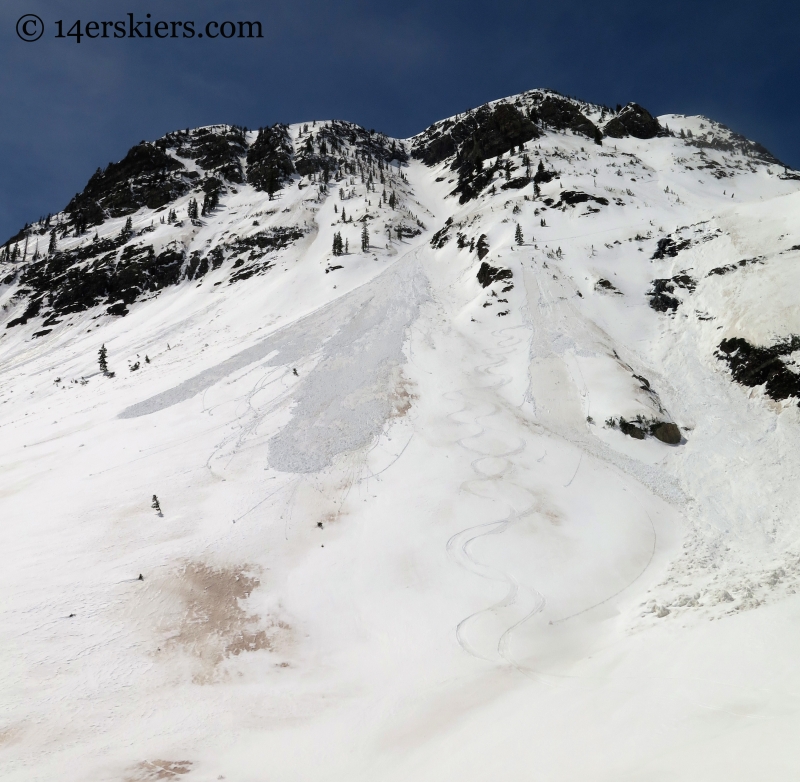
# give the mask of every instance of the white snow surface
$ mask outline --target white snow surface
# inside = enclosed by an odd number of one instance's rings
[[[800,422],[796,400],[774,403],[758,388],[738,386],[714,353],[723,337],[743,337],[761,346],[800,332],[800,184],[781,169],[671,138],[603,140],[550,131],[523,151],[561,175],[540,188],[542,199],[575,189],[609,199],[608,206],[542,209],[531,189],[500,189],[459,206],[448,161],[430,169],[416,160],[391,175],[401,203],[392,211],[356,181],[346,202],[297,177],[272,200],[245,184],[231,189],[201,226],[158,225],[147,241],[198,248],[269,225],[304,225],[305,237],[275,254],[269,271],[229,285],[229,264],[132,305],[123,319],[92,311],[72,316],[37,339],[37,323],[5,329],[19,308],[12,287],[0,288],[0,553],[0,776],[9,782],[112,780],[426,782],[497,779],[553,782],[800,779],[800,668],[800,522],[797,517]],[[682,444],[632,439],[604,422],[635,415],[678,423]],[[674,314],[654,312],[646,296],[652,280],[685,273],[697,281]],[[476,253],[456,245],[456,233],[489,239],[488,263],[514,276],[481,288]],[[693,239],[676,257],[652,260],[658,239],[668,235]],[[698,135],[714,125],[704,118],[669,115],[660,122]],[[363,213],[372,213],[370,251],[357,251]],[[388,240],[384,224],[421,227],[415,237]],[[337,229],[349,240],[350,254],[335,258],[329,252]],[[709,270],[756,256],[763,262],[709,277]],[[100,375],[96,353],[105,343],[114,377]],[[449,242],[434,250],[430,238],[452,218]],[[158,218],[144,208],[132,218],[135,231]],[[100,237],[120,232],[122,218],[99,227]],[[716,179],[702,158],[715,160],[729,175]],[[357,221],[338,223],[342,203]]]

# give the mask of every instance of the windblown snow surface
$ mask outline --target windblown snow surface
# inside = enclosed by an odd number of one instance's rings
[[[417,159],[386,167],[386,186],[398,195],[394,210],[355,176],[327,188],[295,174],[272,198],[245,183],[229,187],[209,216],[177,226],[146,207],[132,215],[134,232],[154,224],[147,241],[204,250],[253,226],[301,226],[303,239],[274,252],[265,271],[231,284],[231,262],[137,302],[123,318],[94,309],[70,315],[36,338],[41,319],[5,328],[25,307],[17,281],[0,286],[0,553],[0,776],[9,782],[111,780],[424,782],[506,780],[560,782],[800,779],[800,627],[799,425],[797,398],[774,401],[760,387],[736,383],[717,346],[726,338],[766,347],[800,333],[800,181],[790,171],[731,150],[692,146],[678,132],[724,132],[704,117],[660,116],[672,135],[602,139],[550,128],[503,156],[523,175],[522,155],[558,177],[506,189],[503,168],[476,197],[459,203],[452,157],[430,166]],[[617,424],[637,418],[678,424],[681,443],[627,436]],[[693,284],[673,284],[674,308],[652,308],[653,281],[683,276]],[[509,272],[484,287],[476,277],[482,263]],[[98,226],[99,239],[120,233],[124,217]],[[330,254],[336,230],[350,243],[348,255]],[[104,343],[113,377],[100,374],[96,355]],[[363,215],[369,214],[370,250],[359,250]],[[568,203],[563,192],[586,193],[595,199]],[[474,245],[484,233],[489,253],[479,260]],[[171,204],[184,216],[190,193]],[[581,105],[597,123],[601,108]],[[387,233],[400,220],[412,231]]]

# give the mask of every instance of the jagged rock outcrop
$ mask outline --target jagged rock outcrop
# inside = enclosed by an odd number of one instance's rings
[[[638,104],[632,102],[625,107],[603,127],[603,131],[606,136],[617,139],[632,136],[639,139],[647,139],[654,138],[662,128],[657,119],[651,115],[648,111]]]

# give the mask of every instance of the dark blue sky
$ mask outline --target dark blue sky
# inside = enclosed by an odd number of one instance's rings
[[[226,121],[247,126],[330,118],[346,119],[401,137],[417,132],[435,120],[497,98],[539,86],[610,105],[635,100],[654,113],[703,113],[764,144],[787,164],[800,168],[800,2],[582,2],[467,2],[400,0],[389,2],[351,0],[254,2],[107,0],[4,0],[0,13],[0,104],[4,121],[0,127],[0,241],[43,213],[60,210],[97,167],[122,157],[131,145],[174,129]],[[89,40],[55,39],[55,21],[125,20],[127,12],[164,20],[193,20],[198,30],[209,21],[260,20],[264,29],[263,40]],[[15,35],[16,20],[24,13],[37,13],[47,25],[43,39],[23,44]]]

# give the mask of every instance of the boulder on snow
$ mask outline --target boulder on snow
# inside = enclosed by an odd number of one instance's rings
[[[500,280],[511,279],[513,275],[510,269],[501,269],[490,266],[487,262],[483,262],[477,274],[478,280],[484,288],[491,284],[492,282]]]
[[[630,136],[640,139],[649,139],[655,137],[661,129],[658,120],[645,109],[636,103],[630,103],[604,126],[603,131],[606,136],[613,138],[622,138]]]
[[[675,423],[667,422],[663,422],[651,426],[651,434],[657,439],[668,444],[680,444],[682,437],[679,427]]]
[[[635,439],[641,440],[645,439],[645,432],[640,427],[633,423],[620,418],[619,426],[620,430],[625,434]]]

